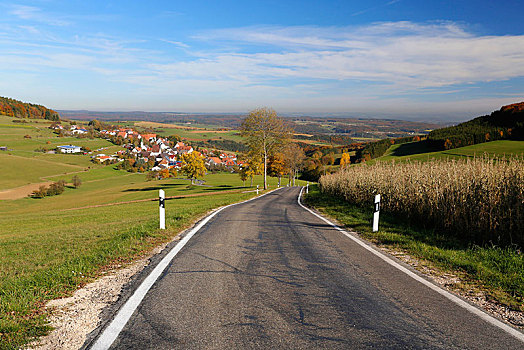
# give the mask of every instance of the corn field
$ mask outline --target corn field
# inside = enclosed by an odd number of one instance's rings
[[[479,244],[493,243],[499,245],[515,244],[524,248],[524,157],[496,160],[485,157],[457,160],[435,160],[424,162],[393,163],[379,162],[370,166],[366,165],[354,166],[333,174],[321,176],[320,183],[321,192],[342,197],[348,202],[361,205],[371,204],[375,194],[381,194],[381,210],[397,215],[411,222],[434,228],[440,233],[453,236],[463,241]]]

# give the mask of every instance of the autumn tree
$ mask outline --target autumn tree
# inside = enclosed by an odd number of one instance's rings
[[[79,176],[75,175],[74,175],[71,180],[72,183],[75,189],[79,187],[82,183],[82,182]]]
[[[170,174],[169,169],[165,168],[159,171],[159,177],[162,179],[166,179],[170,177]]]
[[[330,153],[325,155],[321,158],[321,162],[323,167],[324,175],[326,174],[328,165],[332,165],[334,162],[334,158],[333,154]]]
[[[243,183],[243,186],[245,186],[245,182],[248,178],[249,176],[248,171],[249,169],[246,165],[239,170],[239,174],[240,178]]]
[[[263,164],[259,152],[249,152],[247,155],[247,162],[242,169],[242,173],[240,174],[241,180],[245,176],[246,179],[249,178],[251,182],[250,185],[252,188],[254,175],[258,175],[262,173],[263,169]]]
[[[265,108],[259,108],[250,112],[248,116],[242,121],[240,129],[241,135],[247,139],[247,143],[251,152],[259,154],[263,164],[264,184],[264,189],[267,189],[267,167],[269,157],[275,152],[276,148],[282,145],[291,134],[291,130],[286,124],[277,114],[273,109]]]
[[[340,163],[340,167],[343,169],[348,165],[349,165],[351,161],[350,162],[350,157],[349,153],[343,153],[341,157]]]
[[[95,119],[89,122],[88,125],[89,126],[93,127],[94,129],[99,131],[103,129],[102,123],[99,121]]]
[[[281,177],[285,174],[287,173],[284,156],[281,152],[277,152],[272,156],[270,158],[268,168],[268,173],[270,176],[274,176],[278,178],[278,187],[282,186],[281,185]]]
[[[195,179],[199,177],[203,177],[206,172],[205,164],[203,159],[198,152],[195,151],[190,153],[186,153],[181,156],[182,166],[182,173],[186,174],[187,178],[191,179],[191,184],[193,184]]]
[[[284,147],[283,151],[284,159],[284,163],[289,172],[289,182],[295,185],[295,181],[298,171],[302,168],[305,157],[305,154],[301,147],[294,143],[290,143]]]

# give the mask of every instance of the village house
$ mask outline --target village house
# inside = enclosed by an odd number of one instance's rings
[[[141,137],[144,141],[145,140],[150,143],[156,141],[156,139],[157,135],[155,134],[142,134]]]
[[[193,148],[191,146],[187,146],[183,145],[185,146],[181,146],[177,148],[176,148],[175,152],[180,155],[185,154],[189,154],[193,152]]]
[[[98,154],[95,158],[101,162],[102,163],[106,162],[107,161],[111,161],[116,159],[115,157],[106,155],[104,154]]]
[[[76,153],[80,153],[81,151],[81,147],[72,145],[64,145],[62,146],[57,146],[57,149],[62,153],[69,153],[67,154]]]
[[[235,161],[231,160],[232,159],[228,159],[226,160],[224,165],[227,167],[232,167],[236,165]]]
[[[222,163],[221,159],[217,157],[209,157],[206,162],[208,166],[214,166],[221,165]]]

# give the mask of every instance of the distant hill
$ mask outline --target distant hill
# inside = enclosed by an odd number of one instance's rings
[[[505,106],[489,115],[482,116],[454,126],[433,130],[428,135],[428,142],[437,149],[444,150],[487,142],[497,140],[524,140],[524,102],[521,102]]]
[[[55,121],[61,120],[59,114],[55,111],[47,108],[41,105],[27,103],[13,99],[4,97],[0,97],[0,114],[18,118],[45,119]]]
[[[502,140],[524,140],[524,102],[521,102],[505,106],[489,115],[481,116],[455,126],[446,127],[432,130],[427,136],[427,138],[419,142],[416,137],[410,139],[409,137],[394,138],[390,138],[368,143],[362,149],[357,152],[355,158],[351,161],[357,162],[366,161],[383,156],[389,150],[392,145],[409,144],[395,147],[396,153],[400,154],[402,153],[415,154],[442,151],[461,147],[470,146],[491,141]],[[414,143],[410,141],[418,141]]]

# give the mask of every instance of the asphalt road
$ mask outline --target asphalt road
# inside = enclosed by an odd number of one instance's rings
[[[297,204],[298,188],[285,188],[253,201],[225,209],[209,221],[179,253],[150,290],[113,344],[112,349],[351,349],[357,348],[523,349],[524,343],[461,307],[385,262],[304,209]]]

